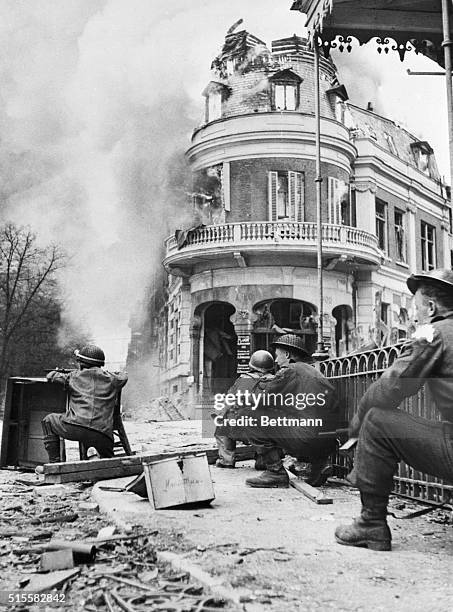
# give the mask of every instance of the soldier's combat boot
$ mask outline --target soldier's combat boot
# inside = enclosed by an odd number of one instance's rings
[[[42,421],[42,428],[44,435],[44,446],[47,452],[49,459],[49,463],[56,463],[61,461],[60,454],[60,437],[53,433],[53,432],[49,425],[44,421]]]
[[[283,467],[277,471],[273,471],[267,470],[263,472],[258,476],[253,478],[249,478],[245,481],[247,486],[254,488],[289,488],[289,478],[286,471]]]
[[[262,471],[266,470],[266,465],[262,456],[261,454],[255,453],[255,462],[254,469],[258,471]]]
[[[234,469],[235,467],[235,457],[236,441],[226,436],[220,436],[215,436],[218,448],[218,458],[215,464],[216,467]]]
[[[44,435],[44,445],[48,455],[49,459],[48,463],[57,463],[61,461],[60,454],[60,438],[53,435]],[[44,468],[41,464],[35,467],[35,473],[39,475],[44,474]]]
[[[317,459],[312,461],[311,465],[311,469],[309,477],[305,479],[306,483],[314,487],[319,487],[326,483],[328,477],[332,476],[333,472],[333,467],[330,462],[330,458],[323,458],[321,459]]]
[[[341,525],[336,529],[335,534],[336,541],[340,544],[344,545],[360,547],[365,547],[371,550],[382,551],[391,551],[391,533],[386,519],[387,511],[388,497],[369,494],[361,493],[362,507],[361,514],[352,524],[347,526]]]
[[[276,447],[272,447],[260,453],[266,469],[263,473],[256,477],[246,479],[246,485],[255,488],[289,488],[289,478],[287,473],[283,466],[282,453],[280,449]]]
[[[265,455],[264,457],[262,453],[256,451],[255,456],[255,463],[254,468],[258,471],[262,471],[266,470],[266,464]],[[282,449],[278,449],[280,456],[281,459],[283,459],[285,455],[284,451]]]

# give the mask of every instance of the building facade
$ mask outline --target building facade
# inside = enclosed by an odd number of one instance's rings
[[[316,223],[314,80],[314,58],[303,39],[296,37],[274,41],[270,49],[262,41],[245,31],[227,34],[221,54],[212,62],[212,80],[205,89],[205,120],[194,132],[186,154],[193,173],[193,228],[183,228],[166,240],[163,264],[168,276],[166,304],[154,316],[158,348],[160,394],[188,393],[188,404],[195,405],[200,395],[225,391],[237,374],[245,370],[251,351],[267,347],[278,334],[291,331],[303,337],[307,351],[315,351],[319,308],[316,263],[317,228]],[[411,297],[404,283],[409,273],[452,265],[451,214],[445,186],[440,178],[432,148],[386,118],[351,104],[332,62],[321,57],[321,129],[324,297],[324,340],[331,356],[343,355],[367,346],[389,344],[411,333]]]

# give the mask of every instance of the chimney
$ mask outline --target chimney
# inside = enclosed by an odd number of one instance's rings
[[[373,112],[374,110],[373,104],[370,100],[367,105],[367,110]]]

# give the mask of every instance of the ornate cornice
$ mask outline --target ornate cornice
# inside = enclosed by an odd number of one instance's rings
[[[360,181],[355,181],[351,183],[351,189],[361,193],[366,193],[364,192],[369,191],[374,194],[377,192],[377,186],[375,182],[371,181],[362,181],[358,180]]]

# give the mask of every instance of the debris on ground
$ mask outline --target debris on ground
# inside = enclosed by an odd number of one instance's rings
[[[97,512],[98,506],[89,500],[91,488],[71,485],[59,486],[59,496],[42,495],[33,487],[24,490],[22,486],[13,483],[5,487],[16,496],[20,495],[20,502],[12,503],[9,495],[0,500],[0,510],[6,524],[0,531],[0,569],[2,573],[1,590],[14,592],[58,595],[58,610],[127,610],[152,609],[208,612],[212,610],[232,609],[232,604],[211,596],[185,572],[175,572],[165,563],[157,559],[156,550],[163,547],[163,537],[167,549],[174,547],[182,534],[167,535],[155,529],[146,531],[136,527],[131,534],[120,533]],[[34,610],[39,608],[18,603],[16,607],[10,606],[11,610]],[[40,527],[41,523],[52,525],[49,529]]]

